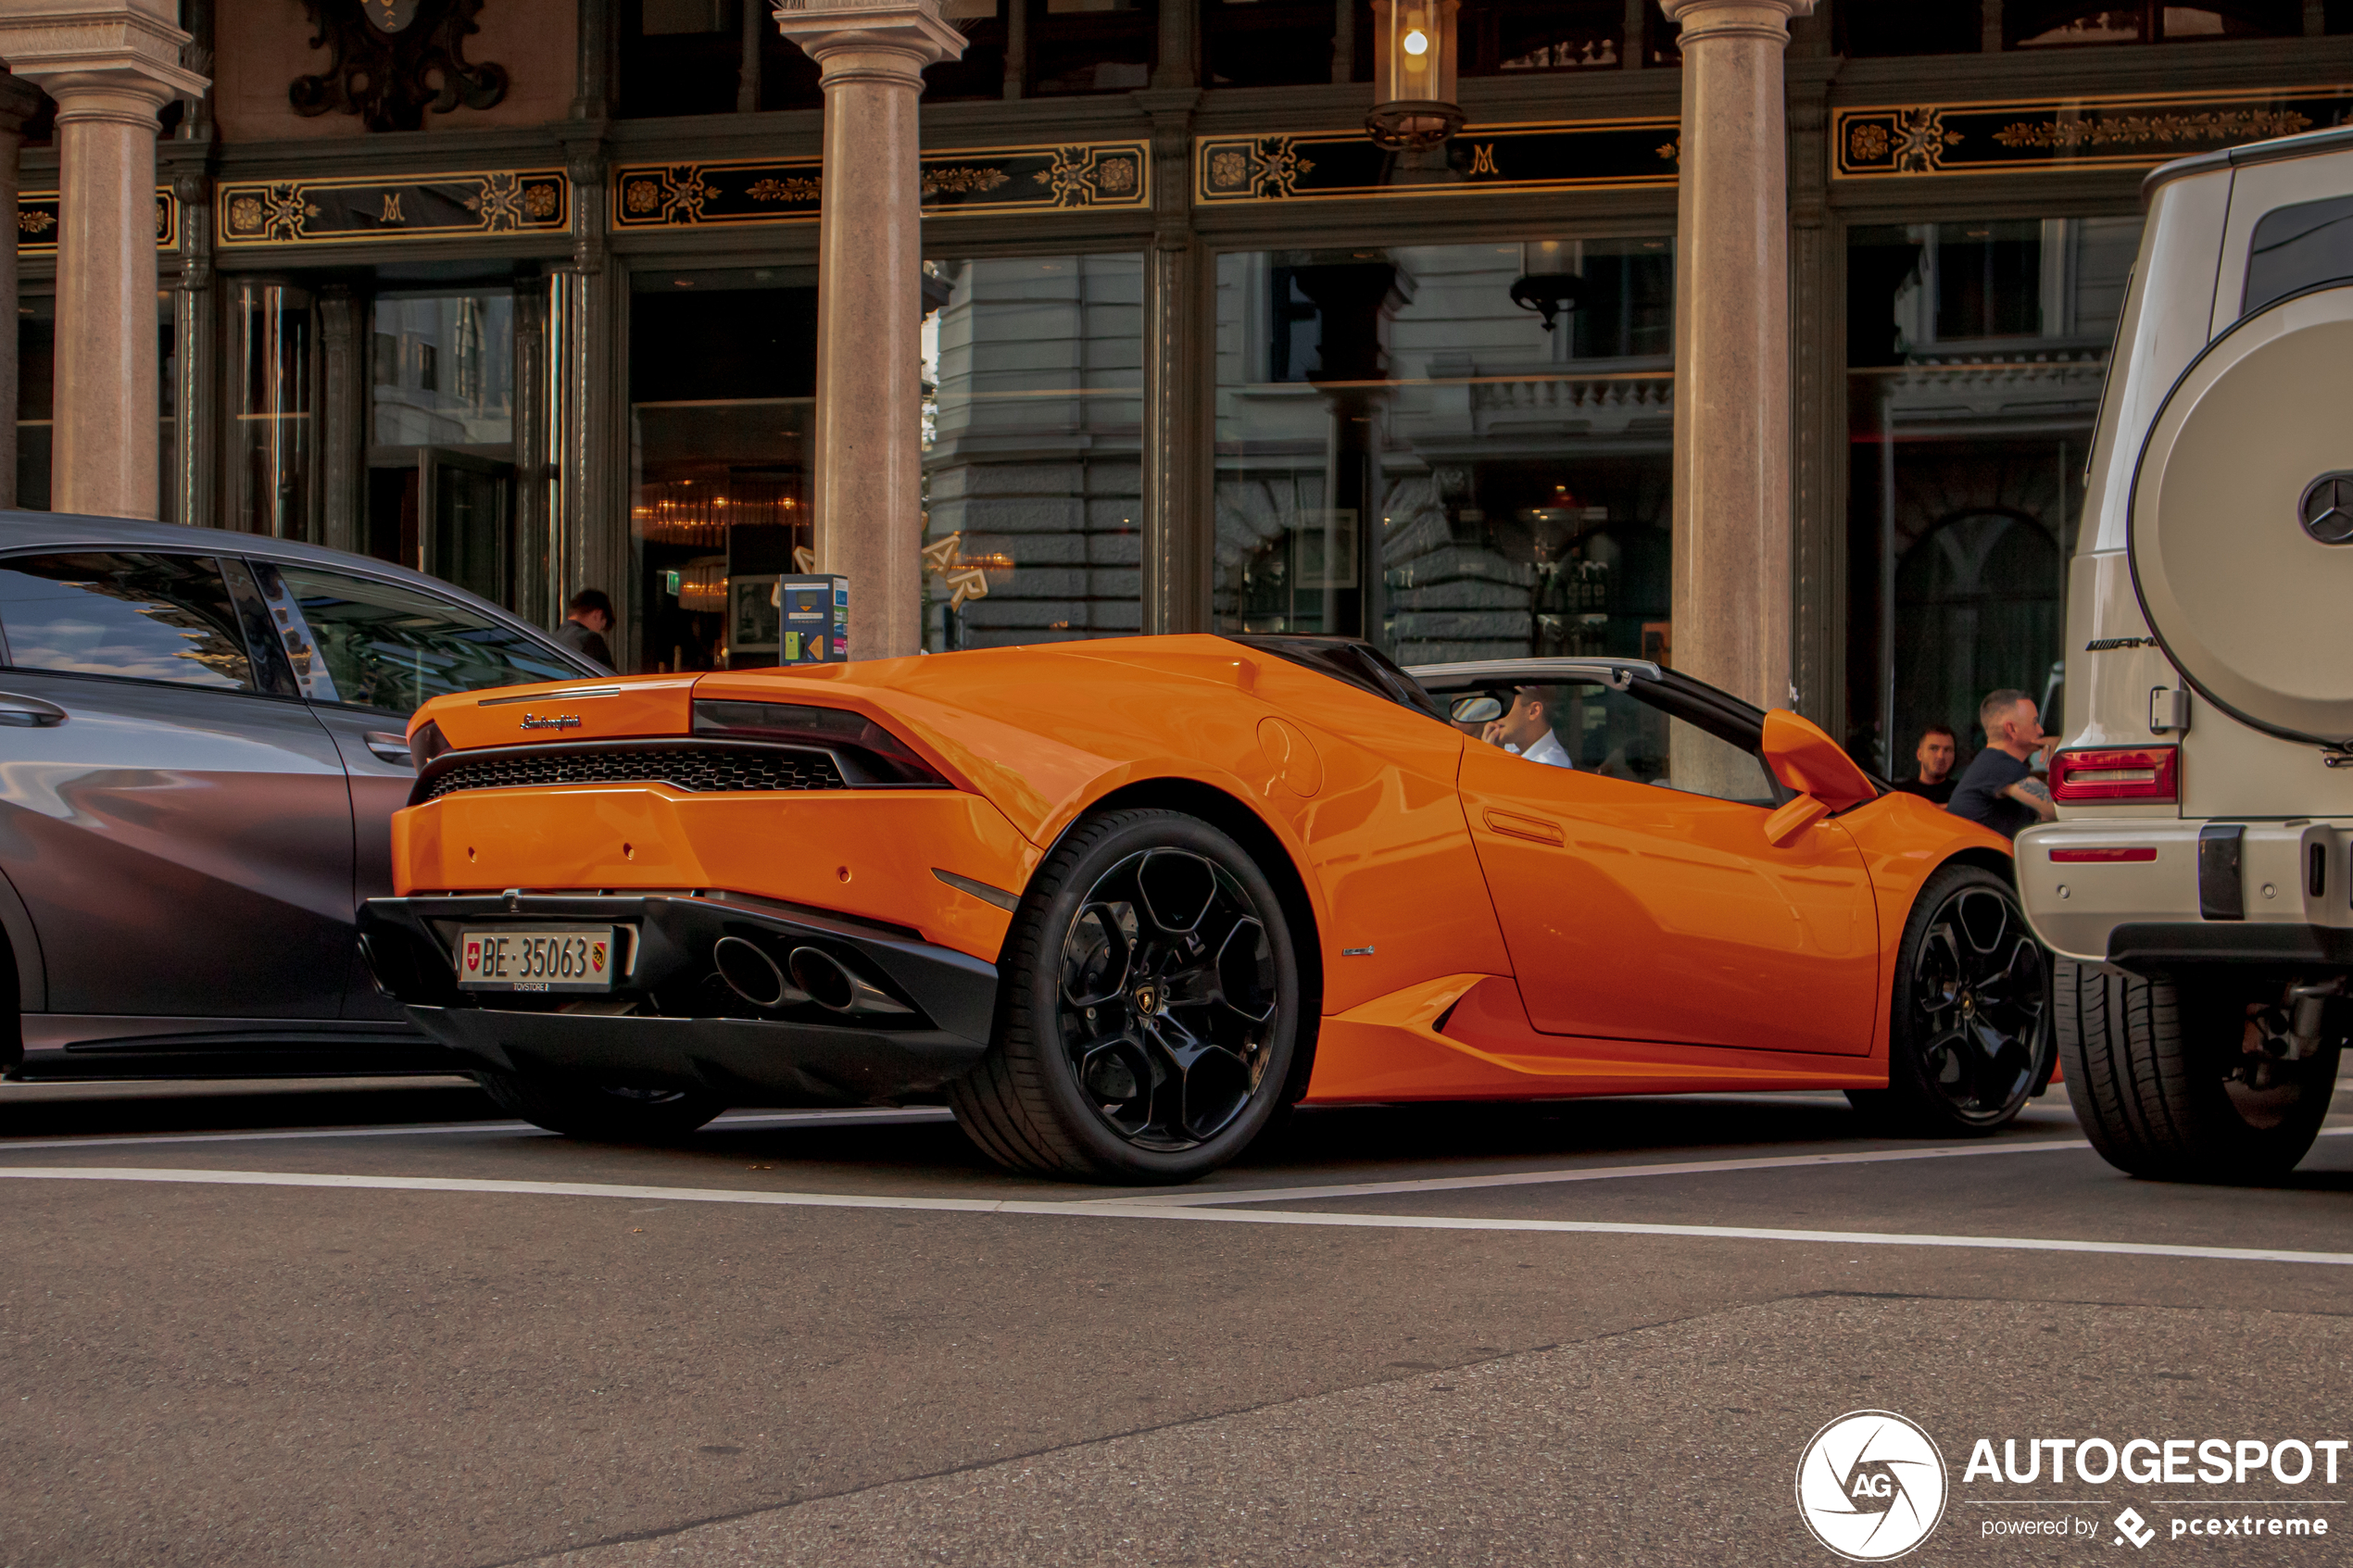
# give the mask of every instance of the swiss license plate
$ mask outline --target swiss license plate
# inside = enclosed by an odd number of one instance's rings
[[[484,991],[547,993],[610,992],[616,949],[613,925],[518,927],[462,930],[459,941],[459,983],[463,988]]]

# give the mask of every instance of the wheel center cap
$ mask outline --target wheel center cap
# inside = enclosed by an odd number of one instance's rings
[[[1161,1010],[1162,996],[1157,986],[1147,985],[1138,987],[1133,994],[1134,1004],[1140,1014],[1150,1017]]]

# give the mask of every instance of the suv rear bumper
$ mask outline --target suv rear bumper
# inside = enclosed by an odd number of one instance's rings
[[[632,1085],[706,1088],[741,1103],[871,1104],[934,1094],[971,1069],[988,1047],[998,981],[993,965],[887,927],[733,894],[419,896],[368,900],[359,912],[362,949],[381,988],[399,999],[417,1024],[477,1069],[581,1073]],[[631,928],[633,949],[610,997],[464,992],[458,987],[451,948],[459,930],[565,920]],[[816,947],[884,992],[904,1010],[831,1012],[812,1001],[764,1009],[742,1001],[716,980],[711,949],[724,935],[754,942],[781,964],[796,947]]]
[[[2022,904],[2037,935],[2057,953],[2145,972],[2191,963],[2273,963],[2300,966],[2353,964],[2353,822],[2230,822],[2120,818],[2074,820],[2028,828],[2016,839],[2015,866]]]

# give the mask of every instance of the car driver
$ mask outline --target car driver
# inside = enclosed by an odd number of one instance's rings
[[[1553,721],[1556,701],[1548,690],[1541,687],[1524,686],[1516,688],[1513,702],[1502,718],[1490,721],[1481,738],[1528,760],[1549,766],[1574,769],[1573,759],[1554,733]]]

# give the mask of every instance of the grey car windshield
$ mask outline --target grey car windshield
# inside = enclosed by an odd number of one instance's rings
[[[519,633],[453,604],[397,584],[315,568],[255,562],[262,592],[305,696],[312,699],[407,715],[433,696],[500,685],[574,679],[581,671]]]

